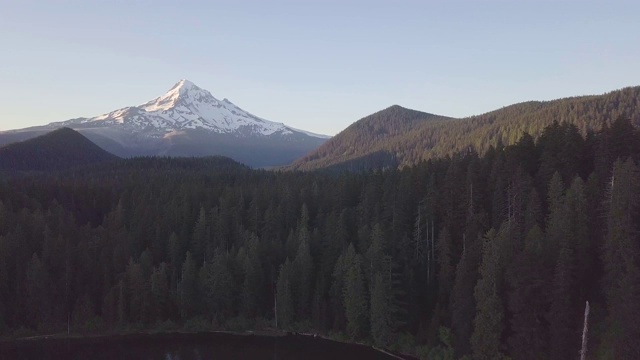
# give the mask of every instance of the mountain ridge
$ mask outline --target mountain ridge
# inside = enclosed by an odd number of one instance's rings
[[[627,117],[635,124],[640,124],[640,85],[612,91],[599,95],[576,96],[546,101],[528,101],[510,105],[483,114],[462,118],[435,117],[428,121],[419,121],[407,122],[402,118],[408,114],[394,114],[389,111],[393,106],[363,118],[351,125],[318,148],[297,161],[286,169],[293,170],[313,170],[325,168],[338,169],[363,169],[410,166],[431,158],[449,156],[462,151],[473,150],[483,154],[492,146],[513,144],[526,132],[536,138],[541,134],[544,128],[554,122],[567,122],[576,125],[584,136],[589,131],[598,131],[605,124],[610,123],[619,117]],[[375,132],[362,130],[368,126],[373,127],[383,122],[388,127],[398,126],[403,130],[382,138],[377,137]],[[411,110],[398,107],[407,111]]]

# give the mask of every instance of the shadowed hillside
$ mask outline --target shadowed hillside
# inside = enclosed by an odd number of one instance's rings
[[[41,136],[28,140],[7,145],[0,148],[0,170],[11,171],[48,171],[68,169],[74,167],[107,162],[117,160],[116,156],[107,152],[96,145],[79,133],[69,128],[62,128]]]

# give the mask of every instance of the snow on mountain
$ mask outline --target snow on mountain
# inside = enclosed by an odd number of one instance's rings
[[[92,118],[85,118],[70,120],[66,122],[51,124],[56,125],[110,126],[119,125],[141,131],[148,132],[166,133],[188,129],[202,129],[221,134],[234,134],[246,136],[260,135],[265,136],[276,134],[289,135],[296,133],[302,133],[309,136],[323,139],[327,137],[291,128],[283,124],[265,120],[245,111],[226,99],[221,101],[217,99],[208,91],[200,88],[188,80],[180,80],[165,94],[142,105],[124,108]]]

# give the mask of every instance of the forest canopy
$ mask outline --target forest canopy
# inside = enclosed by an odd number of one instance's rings
[[[471,148],[451,156],[424,160],[412,167],[356,173],[298,172],[271,172],[244,168],[219,160],[153,158],[128,160],[61,172],[0,180],[0,335],[30,332],[51,333],[70,327],[75,333],[160,327],[164,324],[205,324],[209,328],[230,329],[274,327],[276,311],[279,328],[306,332],[339,333],[348,338],[403,349],[424,345],[432,357],[472,356],[476,359],[568,359],[580,350],[585,301],[591,302],[589,351],[601,358],[640,358],[640,243],[638,238],[640,182],[640,135],[628,119],[621,117],[596,132],[567,123],[552,123],[536,138],[526,133],[510,146],[489,146],[481,155]]]

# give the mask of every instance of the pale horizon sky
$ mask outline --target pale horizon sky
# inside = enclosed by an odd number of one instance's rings
[[[176,82],[184,78],[258,116],[312,132],[334,135],[359,119],[394,104],[431,113],[457,117],[476,115],[518,102],[604,93],[640,83],[640,1],[521,0],[486,1],[336,0],[261,1],[237,0],[232,1],[98,0],[20,1],[0,0],[0,130],[16,129],[79,117],[92,117],[127,106],[138,105],[165,93]]]

